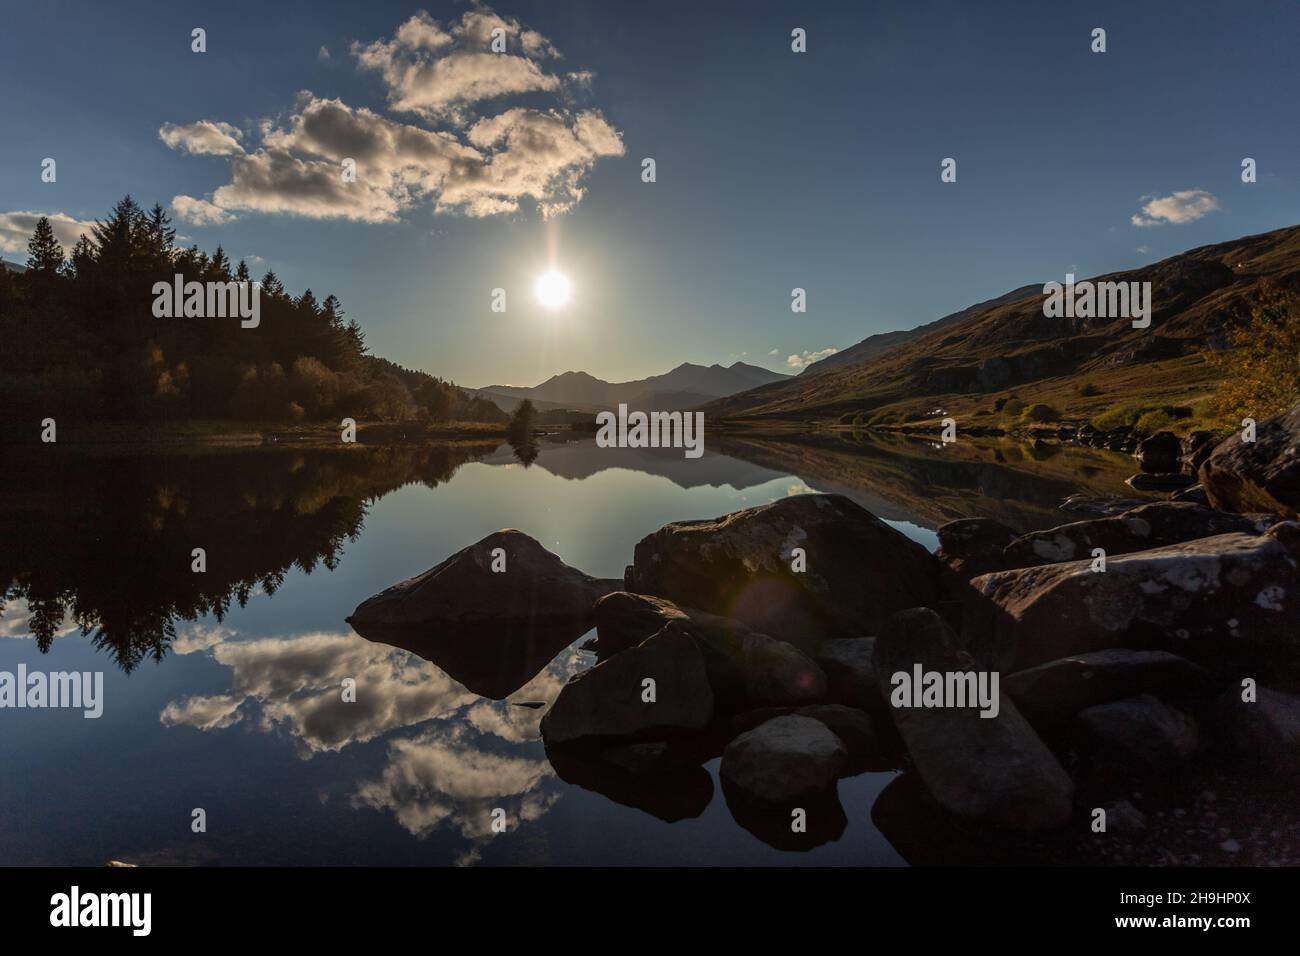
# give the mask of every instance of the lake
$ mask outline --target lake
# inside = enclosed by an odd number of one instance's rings
[[[812,850],[782,850],[782,827],[733,814],[717,781],[717,758],[674,786],[622,788],[552,768],[537,731],[543,707],[574,672],[595,662],[578,637],[547,663],[522,661],[488,691],[457,662],[438,661],[357,636],[343,619],[365,598],[503,527],[519,528],[589,575],[620,578],[638,540],[671,520],[707,518],[811,490],[845,493],[929,549],[937,546],[936,527],[953,517],[990,515],[1024,531],[1072,520],[1055,506],[1070,493],[1123,494],[1133,460],[1093,449],[1000,442],[952,444],[847,436],[818,439],[709,438],[703,458],[687,461],[679,450],[601,449],[590,439],[544,441],[527,467],[509,446],[493,442],[315,448],[117,450],[59,446],[7,448],[0,483],[0,582],[10,582],[0,623],[0,671],[102,671],[104,714],[93,720],[70,708],[0,710],[0,865],[101,865],[111,859],[143,865],[454,864],[818,864],[899,865],[915,861],[909,820],[876,799],[898,774],[867,772],[839,781],[840,818]],[[341,682],[357,680],[357,702],[342,702]],[[206,833],[191,832],[194,809],[206,814]],[[191,571],[194,548],[205,551],[206,571]],[[505,810],[506,833],[492,832],[496,809]]]

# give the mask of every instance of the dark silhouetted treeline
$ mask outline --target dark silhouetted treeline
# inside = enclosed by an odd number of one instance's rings
[[[170,220],[160,205],[146,213],[128,195],[65,256],[46,218],[41,219],[28,246],[27,272],[17,273],[0,266],[0,404],[9,415],[123,421],[246,420],[255,421],[336,420],[431,421],[506,421],[506,415],[490,402],[470,397],[449,382],[367,354],[363,331],[355,320],[346,321],[339,302],[332,294],[319,301],[310,289],[293,298],[271,270],[260,279],[260,321],[256,328],[243,328],[239,318],[156,318],[153,285],[181,274],[186,282],[245,282],[251,279],[245,263],[232,264],[220,246],[210,257],[195,246],[178,249]]]

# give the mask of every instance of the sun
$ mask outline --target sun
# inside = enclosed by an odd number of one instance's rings
[[[545,308],[553,310],[562,307],[570,300],[572,288],[570,281],[564,274],[552,269],[540,276],[537,280],[535,286],[535,292],[539,301]]]

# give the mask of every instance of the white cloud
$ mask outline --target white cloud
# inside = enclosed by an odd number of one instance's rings
[[[1148,227],[1166,224],[1183,224],[1195,221],[1220,208],[1219,200],[1208,192],[1200,189],[1175,192],[1168,197],[1150,198],[1143,206],[1140,213],[1131,217],[1132,225],[1140,227]]]
[[[403,24],[390,41],[380,40],[368,44],[354,43],[351,50],[362,68],[379,72],[388,90],[388,105],[395,111],[413,113],[428,120],[460,119],[465,108],[484,101],[531,92],[556,92],[561,88],[560,78],[546,72],[537,61],[559,56],[551,42],[537,32],[524,29],[516,19],[499,16],[484,6],[465,13],[459,21],[450,21],[445,27],[422,10]],[[492,52],[492,31],[501,30],[505,40],[505,52]]]
[[[1144,244],[1138,247],[1134,250],[1139,254],[1149,254],[1151,251],[1151,246]]]
[[[235,217],[224,209],[206,200],[183,195],[179,195],[172,198],[171,205],[179,220],[193,226],[203,226],[222,225],[233,221]]]
[[[331,59],[331,53],[325,45],[323,45],[319,48],[318,55],[318,60],[323,61],[327,61]]]
[[[813,351],[805,351],[800,354],[792,354],[787,357],[786,362],[787,366],[796,369],[802,369],[813,363],[838,352],[838,348],[830,347],[821,350]]]
[[[80,236],[90,232],[95,222],[78,220],[63,213],[45,213],[25,211],[0,213],[0,251],[11,253],[26,253],[27,245],[41,216],[48,217],[55,236],[68,255]]]
[[[780,355],[780,349],[774,348],[767,353],[772,356]]]
[[[224,122],[207,120],[200,120],[195,122],[179,125],[165,122],[159,130],[159,137],[170,148],[183,150],[193,155],[229,156],[244,153],[239,141],[242,137],[240,130],[232,125]]]
[[[533,60],[560,56],[548,39],[480,6],[444,26],[423,12],[404,22],[391,39],[352,47],[362,68],[379,70],[388,86],[390,107],[451,128],[427,129],[304,91],[284,121],[262,120],[258,145],[247,148],[233,140],[238,130],[209,120],[183,127],[164,126],[159,135],[173,147],[212,153],[219,149],[212,132],[230,135],[231,180],[213,191],[210,201],[182,197],[187,223],[215,224],[236,210],[377,223],[393,221],[419,203],[430,202],[436,212],[483,217],[517,212],[529,200],[546,218],[572,209],[585,195],[583,181],[599,159],[625,154],[621,135],[597,109],[510,107],[494,115],[474,118],[471,105],[522,92],[560,92],[561,82],[543,72]],[[493,28],[505,31],[507,53],[488,53]],[[356,181],[344,182],[342,163],[346,158],[356,161]],[[575,81],[579,86],[591,83],[586,72]]]

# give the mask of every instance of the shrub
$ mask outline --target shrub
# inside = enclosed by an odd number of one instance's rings
[[[1229,339],[1233,350],[1209,357],[1223,378],[1216,396],[1219,412],[1235,420],[1248,416],[1260,420],[1290,407],[1300,399],[1300,293],[1271,290],[1253,308],[1250,324],[1231,333]]]
[[[1151,434],[1168,429],[1175,419],[1163,409],[1158,409],[1147,412],[1137,419],[1134,425],[1135,430],[1142,433]]]
[[[1093,383],[1089,382],[1081,385],[1078,390],[1078,395],[1085,397],[1090,397],[1097,396],[1102,394],[1102,389]]]
[[[1023,420],[1033,422],[1050,422],[1059,421],[1061,416],[1058,410],[1046,403],[1034,403],[1025,408],[1022,412],[1021,416]]]
[[[1011,416],[1020,415],[1024,409],[1024,403],[1017,398],[1011,397],[1004,402],[1000,410],[1004,413]]]

